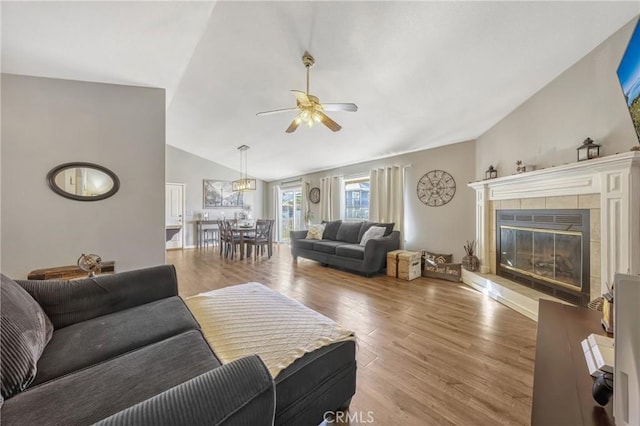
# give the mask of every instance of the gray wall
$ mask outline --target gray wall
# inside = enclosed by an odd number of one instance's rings
[[[550,83],[476,140],[476,178],[484,178],[484,172],[490,164],[498,167],[499,176],[514,174],[517,160],[543,168],[577,161],[576,149],[587,136],[603,145],[605,155],[627,151],[638,142],[622,91],[617,80],[616,71],[636,22],[635,18],[582,59]]]
[[[32,269],[74,264],[81,253],[97,253],[105,260],[116,260],[116,270],[122,271],[164,263],[165,99],[165,90],[2,74],[2,134],[1,175],[2,193],[1,242],[2,272],[14,278],[25,277]],[[82,161],[103,165],[117,174],[121,182],[121,190],[109,199],[93,202],[78,202],[61,197],[48,188],[45,178],[49,170],[60,163]]]
[[[301,176],[302,182],[311,181],[311,187],[320,185],[321,177],[342,175],[346,178],[356,175],[368,174],[371,168],[387,165],[412,165],[406,171],[405,208],[405,248],[412,250],[426,249],[430,251],[445,253],[453,253],[455,260],[459,262],[464,254],[463,246],[467,240],[472,240],[475,235],[475,193],[466,185],[475,177],[475,143],[470,141],[452,145],[366,162],[307,175]],[[441,207],[428,207],[418,200],[416,190],[418,180],[427,172],[434,169],[444,170],[452,175],[456,182],[456,193],[451,202]],[[319,205],[311,204],[315,223],[319,221]],[[273,197],[268,197],[269,211],[273,211]],[[273,182],[268,185],[270,194],[279,182]]]
[[[227,218],[233,218],[234,214],[242,210],[240,209],[226,208],[210,209],[203,209],[203,179],[227,180],[231,181],[239,178],[240,172],[171,146],[166,145],[166,182],[171,183],[180,183],[185,185],[185,247],[196,245],[195,234],[196,230],[195,223],[205,211],[209,212],[210,219],[220,218],[223,211]],[[257,180],[257,190],[246,192],[244,196],[244,204],[251,206],[253,219],[263,218],[263,196],[265,184],[262,180]],[[250,172],[251,165],[250,160],[248,166]],[[238,162],[240,157],[238,153]]]

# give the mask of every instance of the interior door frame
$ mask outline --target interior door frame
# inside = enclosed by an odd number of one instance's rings
[[[182,186],[182,228],[180,233],[181,235],[181,247],[177,248],[171,248],[168,250],[182,250],[185,248],[186,236],[186,219],[185,221],[186,213],[186,184],[182,183],[172,182],[165,182],[165,190],[167,185],[171,185]],[[165,195],[165,209],[166,207],[166,197]],[[165,250],[167,250],[166,245],[166,240],[165,243]],[[166,225],[166,216],[165,218],[165,227]],[[165,231],[166,234],[166,228]]]

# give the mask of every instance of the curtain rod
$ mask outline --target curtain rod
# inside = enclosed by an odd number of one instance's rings
[[[285,185],[294,183],[298,183],[302,182],[302,178],[298,178],[296,179],[285,181],[280,181],[280,185]]]

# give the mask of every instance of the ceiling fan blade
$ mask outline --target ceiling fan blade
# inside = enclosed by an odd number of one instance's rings
[[[298,116],[294,119],[286,130],[286,133],[292,133],[298,128],[300,121]]]
[[[294,94],[295,95],[298,102],[301,103],[308,103],[310,102],[309,98],[306,93],[298,90],[291,90]]]
[[[322,106],[325,111],[339,111],[356,112],[358,109],[357,105],[353,103],[322,103]]]
[[[325,114],[322,112],[320,112],[318,110],[317,114],[319,114],[321,122],[331,130],[334,132],[340,131],[341,127],[341,126],[330,118]]]
[[[257,116],[262,116],[267,115],[280,113],[284,112],[293,111],[297,110],[298,108],[293,107],[291,108],[287,108],[274,110],[256,113]]]

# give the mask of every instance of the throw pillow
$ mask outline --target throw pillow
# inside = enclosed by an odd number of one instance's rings
[[[341,220],[338,220],[329,222],[322,221],[324,222],[321,222],[325,224],[325,228],[323,236],[324,239],[332,240],[336,240],[338,231],[342,222]]]
[[[359,240],[361,240],[366,231],[371,227],[374,226],[384,227],[385,229],[385,233],[384,235],[385,237],[391,234],[395,225],[395,223],[378,223],[374,222],[364,221],[360,230],[359,236]]]
[[[371,226],[364,234],[361,239],[360,244],[361,246],[365,246],[368,240],[373,239],[379,238],[383,236],[385,232],[385,227]]]
[[[452,262],[452,254],[441,254],[426,252],[425,259],[426,262],[434,266]]]
[[[53,326],[39,304],[22,288],[14,281],[1,274],[0,287],[0,311],[1,323],[0,327],[1,393],[2,397],[6,399],[22,391],[30,385],[36,375],[37,369],[37,363],[45,347],[51,338],[53,331]]]
[[[323,239],[323,235],[325,228],[325,224],[313,224],[315,225],[311,225],[307,232],[306,240],[321,240]]]

